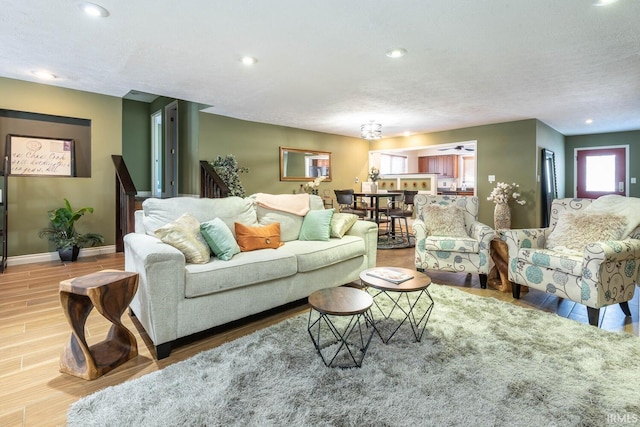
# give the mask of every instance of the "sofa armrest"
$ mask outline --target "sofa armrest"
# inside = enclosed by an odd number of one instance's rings
[[[585,248],[583,254],[582,278],[583,286],[583,298],[587,301],[591,296],[584,293],[593,290],[597,290],[597,306],[604,306],[632,299],[640,271],[640,240],[634,239],[626,239],[619,241],[607,241],[590,243]]]
[[[529,229],[518,229],[504,230],[500,231],[501,239],[507,243],[509,255],[509,259],[517,258],[519,249],[524,248],[543,249],[546,241],[546,234],[548,229],[544,228],[533,228]]]
[[[138,210],[134,211],[134,232],[139,233],[145,233],[145,229],[143,221],[144,215],[144,211],[142,210]]]
[[[363,239],[365,244],[365,250],[368,260],[368,268],[376,267],[377,251],[378,227],[376,223],[370,221],[358,220],[354,224],[346,234],[359,237]]]
[[[178,313],[179,302],[185,298],[185,257],[179,250],[163,242],[155,237],[139,233],[130,233],[124,236],[125,262],[125,270],[139,273],[139,280],[138,289],[130,306],[156,346],[157,345],[175,340],[178,336],[177,330],[178,324]]]
[[[636,239],[625,239],[618,241],[608,241],[591,243],[586,246],[583,253],[583,257],[585,261],[598,259],[607,262],[620,262],[630,260],[635,260],[640,261],[640,240]]]
[[[412,227],[413,233],[415,237],[415,241],[418,242],[425,239],[427,236],[427,229],[425,224],[422,219],[417,219],[413,221]]]
[[[471,237],[479,242],[481,247],[487,250],[489,250],[491,242],[496,235],[495,230],[487,225],[484,224],[478,221],[473,222],[470,228],[471,233],[470,237]]]

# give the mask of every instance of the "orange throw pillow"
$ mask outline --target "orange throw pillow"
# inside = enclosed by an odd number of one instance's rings
[[[255,250],[259,249],[272,248],[276,249],[284,244],[280,239],[280,223],[272,223],[266,226],[252,227],[235,222],[234,224],[237,243],[243,252]]]

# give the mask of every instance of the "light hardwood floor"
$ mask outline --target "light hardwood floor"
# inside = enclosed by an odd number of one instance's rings
[[[217,328],[214,333],[174,349],[169,357],[155,362],[150,353],[151,346],[142,330],[128,314],[123,315],[123,323],[136,335],[140,355],[97,380],[89,381],[58,373],[60,351],[70,337],[70,328],[63,314],[58,297],[58,284],[62,280],[105,269],[124,269],[124,256],[120,253],[92,257],[80,258],[77,262],[64,264],[57,262],[11,266],[0,277],[0,426],[64,426],[69,405],[84,396],[101,389],[147,374],[211,348],[308,310],[304,301],[297,304],[221,328]],[[550,295],[535,291],[524,294],[521,300],[514,302],[511,295],[491,289],[480,289],[477,275],[438,273],[431,273],[434,282],[454,286],[474,294],[493,297],[526,307],[552,312],[587,323],[586,310],[584,306],[560,300]],[[638,336],[638,291],[630,305],[634,319],[625,318],[618,306],[603,310],[603,329],[615,331],[625,331]],[[413,268],[413,248],[397,250],[378,250],[378,265]],[[86,324],[87,336],[90,345],[103,340],[110,324],[93,310]]]

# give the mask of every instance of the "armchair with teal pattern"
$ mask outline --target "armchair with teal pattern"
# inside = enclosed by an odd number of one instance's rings
[[[454,272],[477,273],[479,276],[481,287],[486,289],[487,275],[493,266],[493,261],[490,256],[490,244],[495,235],[495,231],[490,227],[478,221],[478,197],[446,195],[438,196],[419,194],[414,197],[414,207],[416,214],[416,219],[413,224],[413,230],[416,238],[415,251],[415,264],[417,271],[436,270]],[[464,212],[464,226],[466,230],[466,236],[455,237],[434,235],[429,233],[429,218],[424,206],[436,204],[443,206],[455,205]]]
[[[598,326],[600,314],[599,309],[606,306],[618,304],[627,316],[631,316],[627,301],[633,297],[640,270],[640,226],[636,227],[630,234],[618,240],[595,241],[586,244],[581,251],[554,248],[547,248],[547,241],[555,228],[561,215],[566,212],[589,214],[583,211],[594,201],[590,199],[577,199],[566,198],[553,200],[549,227],[503,231],[503,238],[507,242],[509,252],[508,275],[512,285],[514,299],[519,297],[521,285],[547,292],[586,306],[590,325]]]

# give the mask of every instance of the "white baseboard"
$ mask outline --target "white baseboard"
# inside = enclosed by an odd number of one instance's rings
[[[41,262],[59,261],[60,259],[57,251],[55,252],[34,254],[10,257],[7,258],[7,266],[27,264]],[[82,248],[79,254],[79,258],[84,257],[100,255],[104,254],[115,253],[115,245],[103,246],[86,248]]]

